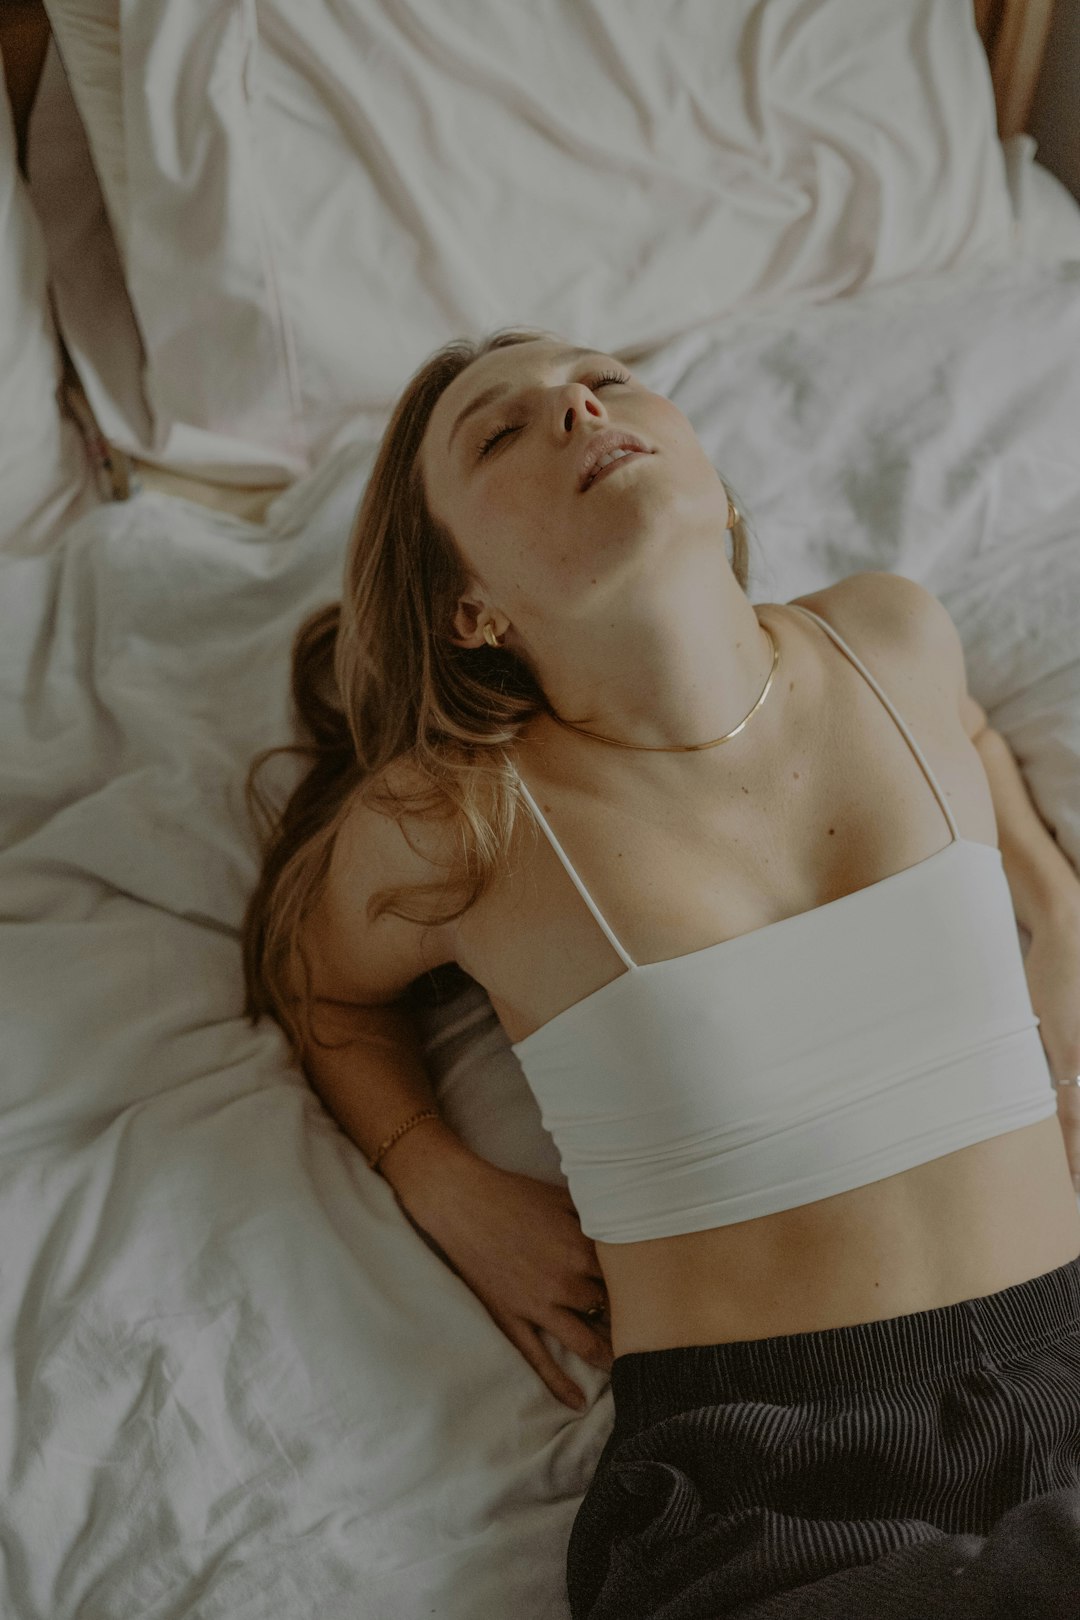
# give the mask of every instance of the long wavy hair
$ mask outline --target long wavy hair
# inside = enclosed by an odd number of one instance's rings
[[[370,920],[386,912],[423,923],[445,923],[463,914],[488,889],[507,854],[520,800],[510,749],[523,725],[550,706],[531,669],[507,648],[461,649],[450,638],[457,601],[468,589],[468,569],[451,532],[430,513],[418,454],[432,412],[443,391],[474,361],[494,350],[556,337],[542,330],[502,329],[479,341],[453,340],[424,362],[409,380],[389,420],[352,527],[344,570],[343,597],[310,613],[295,634],[291,656],[291,693],[301,741],[261,751],[251,762],[244,794],[260,845],[262,866],[241,925],[247,1016],[253,1025],[266,1013],[279,1023],[301,1065],[313,1045],[328,1047],[313,1031],[311,970],[301,944],[302,925],[321,897],[338,831],[357,797],[371,809],[456,819],[461,862],[445,881],[379,890],[368,902]],[[311,766],[278,812],[256,784],[263,765],[280,752],[305,755]],[[742,516],[732,530],[732,570],[744,592],[747,586],[750,553]],[[421,785],[406,796],[388,781],[388,768],[400,760],[412,766],[408,779]],[[424,899],[450,892],[449,908],[433,916],[422,909]],[[289,964],[300,963],[303,989],[296,995],[290,988]],[[723,479],[741,513],[743,503]]]

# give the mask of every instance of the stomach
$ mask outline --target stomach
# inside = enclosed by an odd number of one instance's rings
[[[1053,1115],[872,1183],[796,1208],[704,1231],[623,1244],[594,1243],[608,1293],[613,1354],[771,1337],[856,1324],[936,1308],[996,1292],[1057,1268],[1080,1255],[1080,1214],[1058,1117]]]

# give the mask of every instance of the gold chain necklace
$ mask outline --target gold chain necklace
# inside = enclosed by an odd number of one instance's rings
[[[645,751],[698,751],[712,748],[737,735],[747,724],[764,700],[771,686],[779,658],[779,649],[774,637],[765,625],[761,623],[760,627],[768,638],[773,648],[772,665],[761,694],[746,716],[733,730],[711,741],[687,745],[638,745],[611,738],[574,724],[562,718],[552,708],[547,711],[563,727],[608,744],[622,748]]]

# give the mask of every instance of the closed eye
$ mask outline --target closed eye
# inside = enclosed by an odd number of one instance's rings
[[[478,450],[477,459],[481,459],[487,456],[496,443],[505,435],[517,430],[522,424],[511,423],[500,426],[482,443]],[[594,390],[608,383],[628,384],[631,380],[628,375],[611,372],[605,372],[591,379],[590,385]]]

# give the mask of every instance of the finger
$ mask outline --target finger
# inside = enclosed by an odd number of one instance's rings
[[[607,1351],[611,1349],[611,1325],[607,1310],[606,1299],[604,1303],[604,1313],[600,1315],[590,1314],[593,1307],[598,1303],[595,1292],[587,1298],[587,1303],[581,1305],[570,1303],[565,1308],[575,1320],[581,1323],[601,1341]],[[560,1310],[564,1307],[554,1306],[552,1310]]]
[[[553,1307],[557,1310],[564,1308],[583,1320],[588,1328],[592,1329],[609,1344],[610,1340],[610,1322],[608,1301],[602,1278],[600,1283],[585,1281],[581,1287],[576,1286],[569,1290],[570,1297],[563,1300],[562,1305]],[[591,1314],[599,1304],[603,1306],[602,1314]]]
[[[573,1310],[554,1306],[544,1325],[556,1338],[584,1360],[606,1372],[610,1372],[613,1358],[610,1344],[600,1326],[584,1319]]]
[[[584,1312],[602,1303],[606,1313],[608,1304],[606,1284],[602,1276],[596,1277],[589,1273],[583,1272],[578,1274],[570,1274],[566,1279],[565,1285],[559,1289],[561,1304],[570,1309]]]
[[[506,1318],[499,1321],[500,1327],[554,1396],[579,1414],[587,1404],[585,1394],[562,1369],[543,1344],[534,1325],[517,1318]]]

